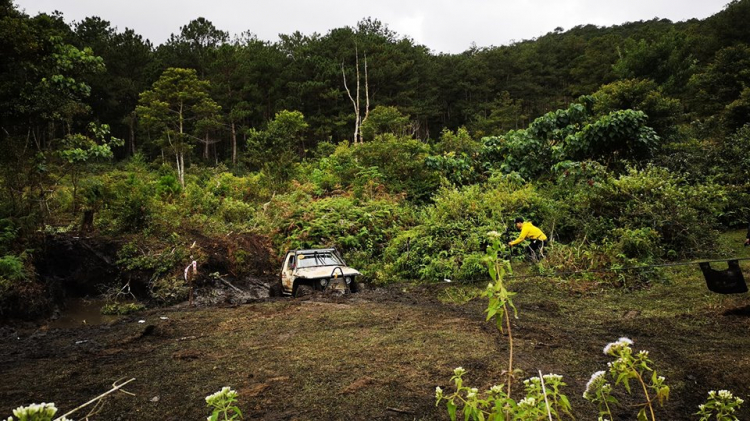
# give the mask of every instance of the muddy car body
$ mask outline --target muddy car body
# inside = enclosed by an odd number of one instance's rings
[[[281,272],[280,292],[285,295],[299,296],[314,291],[335,290],[347,293],[358,291],[357,278],[362,274],[354,269],[347,266],[340,254],[333,248],[320,249],[296,250],[288,252],[284,259]]]

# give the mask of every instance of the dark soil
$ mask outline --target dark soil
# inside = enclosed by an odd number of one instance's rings
[[[434,393],[436,385],[451,392],[450,378],[454,367],[461,366],[468,370],[464,382],[481,390],[503,382],[509,341],[484,319],[485,298],[477,298],[463,305],[436,299],[450,284],[421,286],[402,285],[367,290],[348,296],[315,295],[301,299],[271,298],[244,304],[191,308],[185,305],[149,310],[107,325],[52,329],[44,325],[1,328],[0,368],[4,379],[0,384],[0,417],[9,415],[14,407],[35,402],[55,402],[59,408],[70,409],[109,389],[118,379],[137,379],[125,388],[136,396],[119,394],[109,399],[95,420],[199,420],[209,415],[203,398],[227,385],[237,390],[245,419],[284,420],[328,420],[351,419],[398,420],[448,420],[444,405],[435,408]],[[690,420],[709,390],[728,389],[746,399],[750,380],[750,320],[748,295],[722,296],[707,292],[696,268],[668,274],[675,282],[629,293],[600,291],[542,280],[511,281],[520,318],[513,321],[515,366],[525,373],[517,381],[541,372],[563,374],[576,419],[596,420],[597,409],[580,397],[591,373],[605,368],[609,358],[602,354],[602,347],[621,336],[631,337],[637,349],[647,349],[660,375],[664,375],[671,388],[670,400],[656,412],[660,420]],[[620,419],[634,419],[631,409],[619,409]],[[750,411],[743,407],[738,419],[750,419]]]

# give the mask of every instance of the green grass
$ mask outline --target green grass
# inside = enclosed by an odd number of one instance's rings
[[[335,419],[447,419],[445,408],[433,406],[436,385],[449,392],[452,370],[459,365],[468,370],[465,381],[481,390],[506,381],[502,371],[507,367],[508,339],[484,320],[485,298],[474,298],[487,284],[461,285],[442,283],[392,286],[342,298],[315,296],[308,299],[279,299],[231,308],[181,308],[148,310],[112,326],[54,330],[32,337],[30,331],[0,349],[0,365],[10,382],[0,383],[1,415],[24,403],[55,402],[59,408],[71,408],[106,390],[113,381],[126,376],[138,379],[127,389],[137,396],[121,395],[107,403],[98,419],[136,416],[142,419],[201,419],[208,414],[203,397],[227,385],[239,391],[239,405],[248,419],[328,420]],[[730,389],[745,399],[750,378],[748,294],[726,296],[708,292],[698,266],[664,269],[663,280],[633,291],[586,287],[549,278],[514,279],[507,282],[520,315],[513,322],[515,367],[523,372],[518,382],[541,371],[563,375],[576,419],[595,419],[596,409],[580,396],[592,372],[605,369],[609,358],[602,354],[603,346],[623,335],[632,338],[637,349],[646,349],[672,389],[671,399],[656,413],[659,420],[690,420],[709,390]],[[730,233],[720,239],[738,253],[747,252],[741,245],[742,233]],[[627,406],[620,409],[620,419],[632,419]],[[750,412],[745,407],[737,417],[750,419]]]

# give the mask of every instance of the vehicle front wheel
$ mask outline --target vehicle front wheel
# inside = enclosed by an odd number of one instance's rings
[[[352,293],[356,293],[360,291],[360,287],[357,281],[353,280],[352,281],[349,285],[349,292]]]
[[[293,297],[297,298],[305,296],[310,295],[314,292],[314,290],[312,286],[308,284],[295,284],[295,287],[293,293]]]

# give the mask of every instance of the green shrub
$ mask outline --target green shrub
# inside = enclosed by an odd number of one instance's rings
[[[239,200],[234,199],[231,197],[226,197],[221,203],[218,209],[218,214],[220,215],[224,222],[235,224],[248,223],[252,218],[255,211],[251,205]]]
[[[127,271],[145,271],[153,273],[154,278],[171,272],[178,268],[188,260],[188,249],[179,243],[179,237],[173,233],[168,244],[154,244],[162,249],[153,249],[154,245],[149,248],[142,249],[137,242],[133,241],[125,244],[118,253],[118,258],[117,263],[120,268]]]
[[[151,183],[152,177],[145,173],[117,172],[110,173],[105,182],[107,187],[111,193],[111,197],[100,218],[104,223],[99,226],[116,233],[136,232],[145,228],[150,224],[154,206],[153,202],[154,190]]]
[[[101,309],[101,313],[105,315],[125,315],[140,311],[145,309],[145,305],[138,303],[121,303],[116,302],[105,304]]]
[[[24,261],[25,255],[18,256],[16,255],[6,255],[1,257],[0,258],[0,279],[4,279],[13,282],[27,280],[28,276]]]
[[[151,285],[150,292],[151,296],[162,304],[167,305],[175,304],[184,301],[188,298],[189,287],[181,277],[172,277],[167,276],[163,277],[160,277],[154,280]]]
[[[616,243],[620,237],[625,237],[622,243],[623,251],[635,257],[643,254],[644,240],[651,249],[654,257],[696,256],[712,249],[718,218],[722,215],[727,204],[727,196],[724,188],[713,183],[699,184],[688,184],[684,177],[672,173],[662,168],[650,166],[642,170],[632,168],[625,174],[618,176],[608,174],[595,178],[583,178],[567,187],[552,193],[558,201],[566,203],[568,218],[561,220],[563,232],[575,232],[575,237],[603,245],[605,240]],[[636,233],[638,238],[640,252],[635,251],[633,243]]]
[[[358,194],[365,194],[371,187],[375,189],[382,185],[387,192],[395,194],[403,193],[412,201],[419,203],[428,201],[439,185],[439,177],[437,172],[425,165],[425,160],[429,155],[429,146],[421,141],[407,137],[399,137],[387,133],[376,136],[373,141],[355,145],[343,143],[338,146],[333,154],[313,163],[309,163],[302,168],[302,175],[316,186],[315,193],[319,196],[332,193],[339,193],[343,190],[356,189]]]
[[[16,239],[20,230],[18,226],[9,218],[0,218],[0,254],[3,254],[9,251],[14,245]]]
[[[434,204],[426,207],[420,211],[417,219],[419,223],[399,233],[388,245],[385,251],[385,262],[390,271],[389,277],[437,281],[447,278],[455,280],[468,280],[486,277],[486,269],[479,261],[487,245],[486,234],[490,231],[504,231],[516,216],[522,215],[545,229],[554,225],[555,216],[551,214],[549,202],[530,185],[518,186],[513,178],[500,175],[492,178],[485,184],[468,186],[463,188],[442,188],[434,199]]]
[[[178,195],[181,191],[181,187],[177,178],[174,174],[167,174],[162,176],[157,180],[156,191],[157,195],[164,198],[172,198]]]
[[[464,154],[471,156],[479,152],[481,145],[481,143],[473,139],[467,129],[461,126],[455,133],[448,129],[444,129],[441,133],[439,141],[434,146],[435,153],[440,154],[454,153],[459,155]]]

